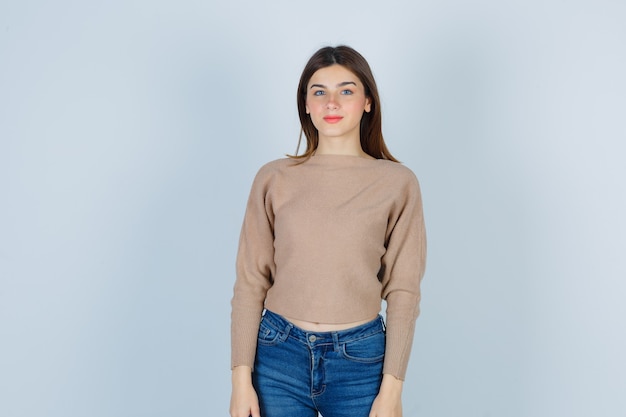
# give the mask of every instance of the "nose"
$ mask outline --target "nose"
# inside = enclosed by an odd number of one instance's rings
[[[329,94],[328,97],[328,101],[326,105],[326,108],[329,110],[336,110],[339,106],[335,96],[331,94]]]

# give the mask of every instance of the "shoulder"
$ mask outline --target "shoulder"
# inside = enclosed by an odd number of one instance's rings
[[[257,177],[261,177],[261,178],[274,176],[273,175],[282,171],[288,167],[295,165],[295,161],[292,159],[287,157],[274,160],[266,163],[260,167],[257,173]]]
[[[394,201],[398,202],[402,206],[415,203],[417,204],[421,201],[422,195],[420,184],[416,175],[411,169],[402,163],[385,160],[379,160],[381,171],[379,171],[379,176],[385,189],[392,193]]]
[[[417,177],[413,171],[408,167],[402,163],[386,160],[380,160],[376,161],[380,167],[380,173],[391,181],[398,182],[406,184],[413,184],[419,186]]]
[[[257,172],[254,180],[254,184],[257,185],[266,184],[270,182],[278,175],[286,169],[291,166],[295,164],[294,160],[290,158],[281,158],[266,163],[259,168]]]
[[[286,158],[281,158],[273,160],[262,165],[260,169],[259,168],[259,173],[269,173],[282,170],[287,167],[295,164],[295,162],[292,158],[284,157]]]

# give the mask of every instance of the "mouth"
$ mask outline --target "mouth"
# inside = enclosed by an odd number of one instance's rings
[[[342,116],[330,115],[329,116],[325,116],[323,119],[328,123],[330,123],[332,124],[340,122],[343,118]]]

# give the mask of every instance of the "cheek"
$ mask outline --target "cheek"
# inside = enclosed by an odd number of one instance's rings
[[[321,103],[317,103],[314,101],[310,102],[307,102],[306,107],[307,113],[313,115],[319,114],[322,110],[323,112],[323,106],[319,104]]]
[[[366,108],[366,103],[363,101],[356,101],[351,103],[350,104],[350,105],[345,107],[352,113],[359,114],[363,113],[365,106]]]

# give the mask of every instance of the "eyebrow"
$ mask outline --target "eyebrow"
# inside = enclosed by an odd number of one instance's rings
[[[342,87],[348,85],[352,85],[356,86],[357,85],[355,82],[351,81],[345,81],[343,82],[338,84],[337,87]],[[309,88],[327,88],[325,85],[319,84],[314,84]]]

